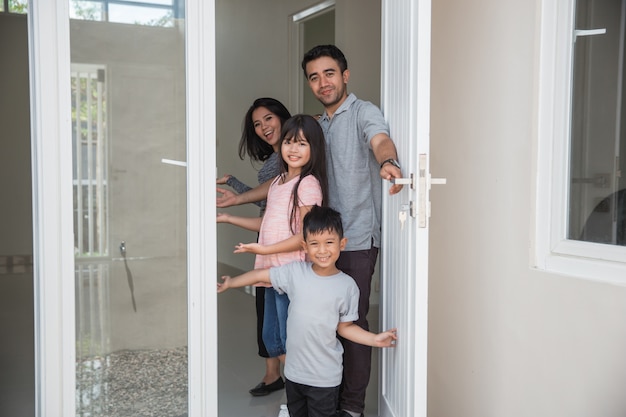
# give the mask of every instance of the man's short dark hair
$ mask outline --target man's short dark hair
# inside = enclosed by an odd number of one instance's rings
[[[314,47],[305,54],[302,61],[302,68],[304,72],[305,78],[308,78],[308,74],[306,72],[306,66],[309,62],[322,57],[329,57],[335,60],[339,67],[342,74],[348,67],[347,61],[342,51],[334,45],[319,45]]]
[[[325,231],[330,232],[336,232],[341,240],[343,237],[343,227],[340,213],[329,207],[322,207],[315,205],[305,216],[303,220],[303,236],[305,240],[309,234],[313,235],[321,233]]]

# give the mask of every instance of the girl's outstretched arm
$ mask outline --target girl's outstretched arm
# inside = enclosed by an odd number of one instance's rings
[[[265,255],[280,253],[286,253],[296,251],[302,249],[303,235],[301,231],[300,233],[293,235],[286,239],[270,245],[261,245],[257,243],[239,243],[236,247],[235,253],[251,253]],[[312,206],[300,206],[300,219],[303,219],[306,214],[311,210]]]
[[[232,288],[238,288],[261,283],[271,283],[269,269],[255,269],[235,277],[225,276],[221,276],[222,283],[217,282],[217,292],[220,293]]]
[[[250,217],[234,216],[227,213],[217,213],[217,223],[227,223],[235,225],[251,231],[259,231],[262,219],[261,217]]]

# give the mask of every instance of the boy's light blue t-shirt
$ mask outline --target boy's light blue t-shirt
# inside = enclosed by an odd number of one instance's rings
[[[335,333],[339,322],[352,322],[358,320],[358,307],[359,291],[353,279],[343,272],[330,276],[320,276],[313,272],[311,262],[293,262],[288,264],[270,269],[270,277],[273,287],[280,293],[286,293],[290,300],[287,323],[286,361],[284,371],[286,378],[293,382],[316,387],[334,387],[340,385],[342,378],[342,360],[343,348]]]

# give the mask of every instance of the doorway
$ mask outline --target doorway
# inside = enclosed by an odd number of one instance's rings
[[[215,23],[216,31],[229,41],[226,46],[216,43],[216,56],[219,63],[216,69],[210,67],[210,59],[192,63],[187,84],[189,108],[187,137],[191,138],[187,152],[188,176],[188,189],[194,190],[190,197],[194,198],[188,209],[188,266],[195,269],[187,274],[197,278],[189,283],[198,287],[189,289],[190,335],[197,338],[191,344],[201,357],[203,352],[216,353],[215,335],[209,319],[192,322],[199,317],[213,317],[210,308],[215,307],[215,293],[198,278],[217,275],[209,264],[215,263],[214,247],[206,245],[215,234],[215,226],[201,220],[214,217],[215,205],[210,195],[214,189],[214,166],[220,171],[231,168],[236,164],[229,164],[236,152],[230,152],[236,145],[242,112],[254,97],[273,95],[284,101],[289,100],[288,67],[284,53],[288,48],[284,35],[287,29],[284,11],[269,10],[276,14],[276,25],[267,25],[268,35],[275,44],[271,47],[280,52],[265,57],[257,52],[268,43],[266,36],[243,35],[223,30],[232,22],[221,20],[214,22],[214,13],[203,8],[206,2],[187,2],[191,8],[187,12],[192,20],[189,27],[200,28],[199,20],[210,28]],[[73,265],[73,253],[69,261],[65,252],[60,252],[52,244],[45,246],[40,265],[48,273],[46,282],[39,280],[39,293],[51,301],[37,316],[38,326],[51,322],[39,346],[45,347],[52,346],[58,349],[41,349],[43,368],[47,371],[40,385],[45,390],[40,395],[47,407],[62,409],[63,404],[72,404],[72,392],[66,384],[67,358],[61,352],[73,350],[75,341],[66,336],[73,333],[67,330],[67,317],[73,323],[73,308],[62,308],[62,299],[71,299],[74,288],[61,279],[67,274],[66,265]],[[336,42],[347,54],[354,68],[360,68],[359,73],[365,74],[368,68],[379,67],[372,64],[372,59],[378,60],[375,45],[367,36],[374,34],[380,45],[380,1],[362,1],[355,5],[346,3],[335,9],[335,18],[347,33],[335,34]],[[39,217],[43,207],[47,208],[49,217],[63,221],[43,222],[41,228],[35,232],[39,243],[60,242],[63,248],[72,241],[71,230],[62,227],[70,222],[64,213],[72,211],[55,210],[66,207],[68,201],[72,201],[71,189],[64,188],[61,195],[57,195],[55,187],[41,189],[41,198],[35,203]],[[54,138],[71,136],[71,132],[60,132],[65,128],[51,123],[50,129],[40,122],[37,132],[39,143],[45,145],[43,151],[50,151],[50,161],[57,161],[50,166],[38,166],[39,170],[51,170],[50,181],[60,178],[72,178],[65,159],[54,158],[60,152],[55,140],[43,140],[47,134]],[[199,367],[190,367],[190,385],[197,393],[210,386],[215,372],[209,360],[202,359]],[[237,24],[247,26],[252,22],[264,21],[268,11],[259,10],[258,2],[250,2],[242,13],[235,13]],[[190,414],[199,409],[205,410],[217,403],[215,393],[207,392],[199,396],[190,395]],[[187,41],[191,43],[186,51],[197,51],[199,45],[213,45],[214,39],[210,36],[197,40],[205,34],[194,32]],[[34,76],[40,82],[35,85],[66,85],[69,92],[69,80],[55,79],[53,74],[48,75],[38,72]],[[217,248],[217,259],[226,264],[234,265],[231,246],[226,243],[223,248]],[[202,83],[198,80],[215,70],[219,80],[214,90],[210,80]],[[38,17],[57,10],[51,5],[37,3]],[[63,372],[64,387],[55,387],[49,375],[58,375]],[[380,95],[380,82],[360,79],[376,91],[375,96]],[[213,135],[211,122],[218,119],[224,128],[217,127],[217,140]],[[356,88],[360,96],[365,99],[369,99],[366,89]],[[55,36],[39,36],[39,46]],[[249,180],[254,178],[254,168],[249,168],[246,174]],[[70,108],[61,96],[53,98],[55,103],[65,104]],[[108,246],[122,253],[122,240],[118,245]],[[206,116],[208,127],[201,122],[200,114]],[[53,121],[64,120],[59,114],[54,114]],[[227,7],[227,2],[221,2],[216,9]],[[53,341],[59,334],[63,336],[60,343]],[[365,7],[372,5],[377,12],[373,13]],[[56,40],[51,40],[53,48],[47,50],[56,50]],[[221,106],[213,106],[211,100],[217,100]],[[310,6],[310,2],[303,1],[299,6]],[[226,69],[232,76],[223,78]],[[370,25],[367,18],[378,23]],[[132,296],[127,293],[131,301],[129,305],[132,309]],[[209,2],[208,8],[214,8],[213,3]],[[247,43],[249,48],[238,48]],[[54,26],[49,32],[56,34]],[[208,149],[203,143],[210,145],[213,149]],[[44,24],[35,26],[46,29]],[[38,89],[36,97],[43,93]],[[40,48],[35,51],[43,51],[47,48]],[[203,257],[208,257],[208,261],[202,261]],[[47,57],[35,56],[40,60]],[[45,109],[52,112],[58,109]],[[43,180],[37,177],[38,184]],[[246,51],[256,52],[249,55]],[[196,58],[192,53],[190,59]],[[229,155],[230,159],[221,157]],[[222,259],[220,253],[226,254]]]

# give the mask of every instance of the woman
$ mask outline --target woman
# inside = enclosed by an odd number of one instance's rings
[[[272,98],[258,98],[253,103],[244,116],[241,139],[239,145],[239,157],[243,160],[247,154],[252,161],[264,163],[257,174],[259,185],[279,175],[281,161],[279,146],[282,124],[291,117],[290,113],[280,101]],[[284,388],[284,381],[281,376],[280,369],[280,362],[278,357],[271,357],[268,353],[262,338],[264,315],[265,287],[255,287],[256,294],[257,334],[258,352],[260,356],[265,358],[266,371],[262,381],[249,391],[252,396],[263,396]],[[217,180],[217,184],[226,184],[240,194],[252,188],[231,175],[227,174]],[[265,212],[266,200],[254,204],[259,205],[261,218]]]

